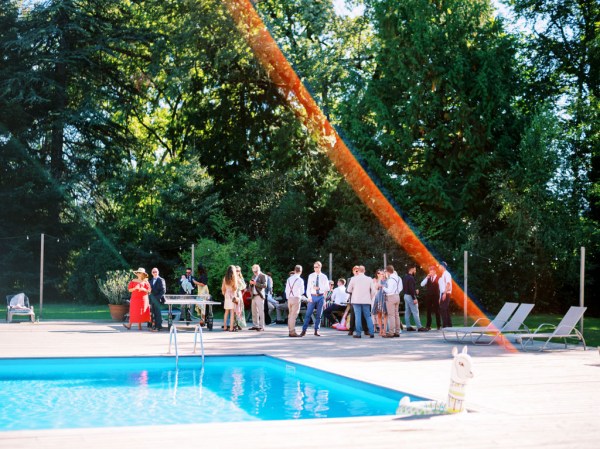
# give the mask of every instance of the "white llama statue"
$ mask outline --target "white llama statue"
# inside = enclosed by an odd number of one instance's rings
[[[439,401],[421,401],[411,402],[409,397],[406,396],[402,398],[397,409],[396,414],[409,415],[421,415],[444,414],[458,413],[464,411],[465,389],[467,383],[473,377],[472,366],[472,359],[467,353],[467,347],[465,346],[460,354],[455,346],[452,351],[453,361],[451,371],[451,377],[448,398],[446,403]]]

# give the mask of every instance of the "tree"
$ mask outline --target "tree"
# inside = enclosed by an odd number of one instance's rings
[[[588,278],[592,292],[596,287],[600,274],[600,235],[598,231],[600,219],[600,101],[600,39],[598,24],[600,20],[600,4],[594,0],[509,0],[508,4],[513,7],[517,19],[526,21],[527,29],[523,33],[524,48],[523,63],[526,68],[528,90],[522,106],[525,111],[550,101],[556,110],[565,143],[561,157],[569,163],[562,168],[571,179],[571,213],[581,216],[580,228],[584,237],[577,246],[586,245],[591,256],[588,260],[590,266]],[[600,307],[592,304],[592,313],[600,314]]]
[[[510,164],[513,141],[511,134],[511,101],[514,76],[512,69],[514,53],[513,42],[505,33],[500,23],[492,17],[490,4],[486,1],[468,2],[461,0],[410,0],[402,3],[387,1],[365,2],[376,36],[372,49],[375,60],[372,76],[365,80],[356,108],[345,108],[343,125],[348,131],[358,153],[410,220],[442,258],[451,258],[468,239],[468,223],[478,220],[489,221],[495,211],[486,199],[491,187],[486,173]]]

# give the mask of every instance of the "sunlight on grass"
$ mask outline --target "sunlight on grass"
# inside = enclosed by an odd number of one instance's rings
[[[43,309],[42,320],[74,320],[78,321],[99,320],[111,320],[110,314],[107,305],[85,305],[63,304],[46,304]],[[584,337],[588,346],[593,347],[600,346],[600,318],[590,317],[585,317],[584,322]],[[558,324],[563,316],[550,314],[538,314],[529,316],[525,323],[532,331],[543,323]],[[452,317],[454,325],[463,325],[463,314],[455,313]],[[214,310],[215,319],[222,319],[223,313],[218,307]],[[421,320],[424,325],[426,320],[426,316],[421,313]],[[469,320],[467,325],[471,325],[473,321]],[[40,309],[36,306],[36,315]],[[1,310],[5,313],[5,308]]]

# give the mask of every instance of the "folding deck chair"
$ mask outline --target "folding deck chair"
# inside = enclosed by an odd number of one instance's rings
[[[539,350],[540,351],[545,350],[549,342],[555,338],[562,338],[565,345],[565,350],[567,347],[567,338],[576,338],[583,342],[584,351],[586,348],[586,344],[583,336],[575,327],[584,314],[586,307],[571,306],[561,321],[557,326],[547,323],[542,324],[532,333],[520,334],[516,336],[516,342],[521,343],[523,350],[527,350],[527,345],[531,344],[533,348],[533,342],[535,338],[541,338],[546,340]],[[549,326],[555,329],[551,332],[540,332],[543,328]]]
[[[524,321],[530,313],[534,306],[534,304],[526,303],[521,303],[510,319],[502,328],[489,331],[473,331],[471,335],[473,344],[492,344],[498,337],[501,341],[505,340],[505,335],[524,332],[529,333],[529,328],[524,325]],[[482,337],[489,337],[489,342],[488,339]]]
[[[32,323],[35,319],[34,307],[30,306],[29,299],[24,293],[20,293],[15,295],[6,295],[7,309],[7,313],[6,318],[7,322],[11,323],[14,315],[29,316]]]
[[[461,341],[465,339],[468,335],[472,335],[474,332],[479,333],[494,332],[502,328],[519,305],[517,303],[507,302],[503,306],[494,319],[486,326],[477,326],[478,323],[483,320],[489,320],[489,318],[479,318],[472,326],[462,327],[452,327],[442,328],[443,337],[445,341],[454,341],[445,334],[455,334],[456,340]],[[462,333],[462,337],[458,335]]]

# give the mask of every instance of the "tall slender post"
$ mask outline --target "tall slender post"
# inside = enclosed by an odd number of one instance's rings
[[[386,266],[387,268],[387,255],[385,252],[383,255],[383,264],[384,270]]]
[[[468,296],[467,292],[468,288],[468,251],[464,251],[464,295],[463,299],[464,321],[464,325],[466,328],[467,324],[467,308]]]
[[[39,298],[39,308],[40,308],[38,316],[38,321],[41,319],[43,310],[43,301],[44,279],[44,237],[44,233],[41,234],[40,253],[40,275]]]
[[[585,279],[585,247],[581,247],[580,271],[580,288],[579,303],[580,307],[584,307],[584,301]],[[584,319],[583,314],[580,321],[580,331],[583,336],[584,330]]]
[[[333,279],[332,270],[332,253],[329,253],[329,279],[331,280]]]
[[[191,246],[191,260],[192,276],[195,272],[195,246],[193,243]]]

